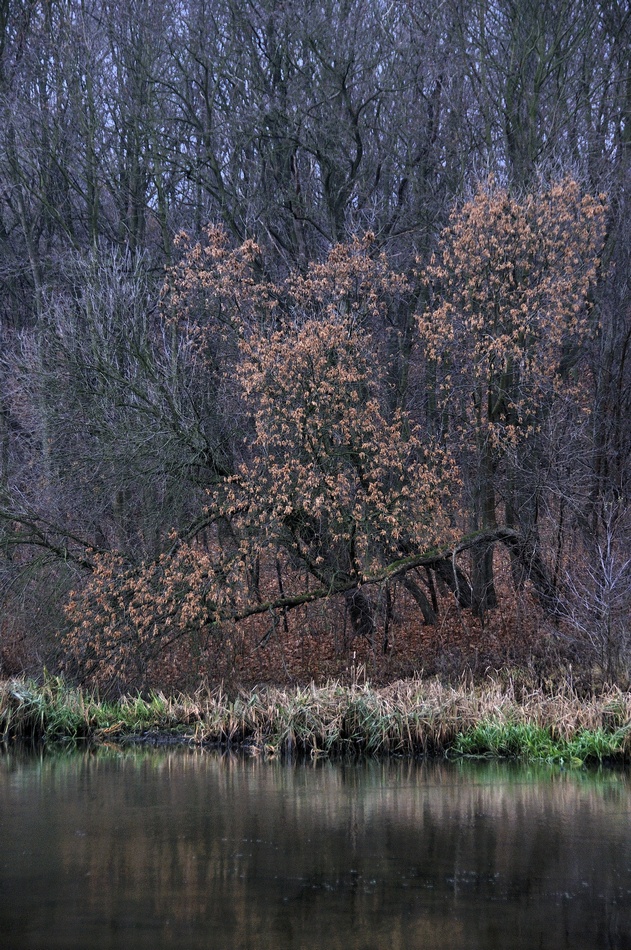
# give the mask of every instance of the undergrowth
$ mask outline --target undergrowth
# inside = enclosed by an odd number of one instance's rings
[[[60,679],[49,677],[41,684],[17,678],[0,683],[0,736],[5,742],[19,740],[74,743],[85,741],[97,743],[173,737],[194,744],[245,745],[268,756],[318,755],[453,755],[506,756],[576,765],[608,761],[628,762],[631,752],[631,695],[613,686],[596,695],[581,698],[570,687],[553,690],[516,688],[510,679],[493,679],[482,685],[450,686],[435,680],[410,679],[377,689],[367,684],[346,686],[333,682],[323,687],[259,688],[230,697],[221,689],[200,689],[194,694],[127,696],[116,702],[101,701],[97,695],[70,686]]]

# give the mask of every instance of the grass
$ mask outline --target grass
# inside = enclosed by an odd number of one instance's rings
[[[609,733],[600,727],[594,730],[582,729],[569,738],[552,738],[551,729],[528,723],[513,723],[487,720],[480,723],[456,738],[453,749],[456,754],[492,757],[510,757],[528,760],[538,760],[572,766],[618,760],[625,761],[628,757],[628,727]]]
[[[223,690],[202,689],[191,695],[126,696],[117,702],[101,702],[97,696],[69,686],[62,679],[47,677],[43,683],[13,679],[0,684],[0,736],[5,742],[22,739],[49,742],[115,742],[173,736],[194,744],[245,745],[270,757],[306,754],[314,756],[359,755],[448,755],[505,756],[575,765],[607,761],[626,762],[631,758],[631,694],[612,687],[594,696],[581,698],[572,690],[517,689],[510,681],[491,680],[480,686],[449,686],[434,680],[408,679],[380,689],[364,685],[343,686],[335,682],[323,687],[310,686],[287,689],[264,687],[229,698]]]
[[[150,729],[181,730],[184,724],[176,718],[175,706],[165,697],[157,693],[148,700],[139,696],[127,697],[116,703],[102,702],[96,696],[68,686],[59,678],[47,677],[42,685],[23,680],[10,680],[0,684],[0,738],[58,742],[88,739],[98,741],[117,735],[136,735]]]

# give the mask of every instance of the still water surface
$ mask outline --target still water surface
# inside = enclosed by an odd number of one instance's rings
[[[441,950],[545,948],[631,948],[631,775],[618,772],[590,773],[492,763],[407,762],[285,765],[179,749],[36,755],[10,752],[0,758],[0,947],[4,950],[209,948],[255,950],[373,950]]]

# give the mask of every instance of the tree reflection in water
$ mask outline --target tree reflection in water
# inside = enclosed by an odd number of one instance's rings
[[[282,764],[180,749],[32,755],[8,753],[0,760],[0,930],[3,948],[202,948],[358,948],[445,950],[449,948],[629,947],[631,930],[631,785],[628,772],[586,773],[498,763],[391,762]]]

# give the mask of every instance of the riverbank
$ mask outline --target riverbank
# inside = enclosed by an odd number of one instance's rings
[[[418,755],[464,755],[505,756],[577,765],[602,762],[623,763],[631,760],[631,693],[612,686],[584,699],[569,687],[554,692],[516,687],[510,678],[490,680],[479,686],[451,686],[435,680],[411,679],[374,689],[370,684],[311,686],[283,689],[266,686],[230,697],[221,689],[201,689],[193,695],[127,696],[116,702],[101,701],[96,695],[69,686],[57,678],[49,678],[42,684],[16,678],[0,683],[0,737],[5,743],[22,740],[50,743],[74,743],[183,742],[197,745],[246,747],[253,753],[269,756]]]

